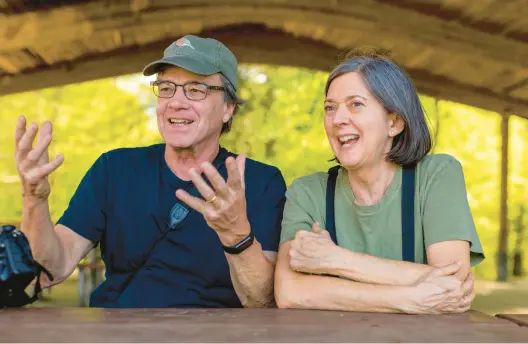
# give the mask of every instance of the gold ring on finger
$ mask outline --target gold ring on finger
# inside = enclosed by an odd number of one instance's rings
[[[212,199],[208,200],[205,201],[208,203],[212,203],[216,200],[217,196],[215,194]]]

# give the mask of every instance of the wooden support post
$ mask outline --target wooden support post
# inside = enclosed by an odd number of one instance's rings
[[[78,289],[79,307],[84,307],[86,304],[85,295],[86,279],[86,275],[84,267],[79,267],[79,274]]]
[[[501,153],[501,184],[500,207],[500,226],[497,257],[497,277],[498,281],[506,281],[508,277],[508,270],[507,266],[508,260],[508,183],[509,132],[509,115],[505,113],[502,115],[501,128],[501,138],[502,142]]]
[[[98,272],[96,268],[88,270],[90,271],[90,275],[89,280],[90,280],[89,293],[93,292],[97,286],[98,284],[97,278]],[[96,249],[92,249],[89,253],[89,264],[95,265],[96,261]]]

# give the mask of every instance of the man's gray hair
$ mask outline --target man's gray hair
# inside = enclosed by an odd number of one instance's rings
[[[235,115],[239,109],[246,101],[240,97],[232,84],[223,74],[220,74],[221,79],[224,89],[225,87],[224,94],[224,98],[226,102],[230,104],[234,104],[234,109],[231,117],[228,122],[223,124],[221,134],[226,133],[230,131],[233,119]]]

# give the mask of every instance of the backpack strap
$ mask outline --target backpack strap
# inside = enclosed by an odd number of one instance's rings
[[[335,195],[336,182],[340,166],[334,166],[328,170],[328,174],[326,198],[326,229],[329,233],[333,241],[333,242],[337,244],[337,240],[335,224],[335,209],[334,205]]]
[[[43,266],[38,263],[37,262],[36,273],[36,282],[34,288],[33,296],[29,298],[29,302],[31,303],[35,302],[38,298],[40,293],[41,293],[42,289],[40,281],[41,275],[43,273],[45,273],[49,281],[53,281],[54,279],[51,273]]]
[[[414,262],[415,258],[414,254],[415,232],[414,215],[415,201],[414,197],[415,193],[415,165],[408,165],[403,166],[402,187],[402,207],[401,211],[402,239],[402,261]],[[334,166],[328,170],[329,177],[327,182],[326,205],[326,229],[329,233],[333,241],[337,244],[337,240],[335,224],[335,206],[334,206],[336,182],[340,166]]]
[[[403,166],[402,185],[402,204],[401,215],[402,237],[402,261],[415,262],[414,250],[415,236],[414,208],[415,204],[415,165],[408,165]]]

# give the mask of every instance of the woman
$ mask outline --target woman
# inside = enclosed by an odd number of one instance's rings
[[[471,266],[485,259],[469,208],[461,164],[449,155],[427,155],[431,147],[431,137],[417,92],[404,71],[393,62],[381,56],[352,57],[340,64],[329,76],[326,87],[324,124],[329,142],[340,165],[334,187],[328,185],[329,173],[317,173],[295,180],[288,191],[282,224],[281,242],[275,277],[275,296],[279,307],[371,312],[426,313],[454,313],[468,310],[474,296]],[[327,187],[335,191],[335,195],[329,194],[329,199],[334,201],[333,211],[326,209]],[[405,189],[414,191],[402,191],[402,175],[407,174],[408,170],[415,180],[407,179]],[[325,227],[334,223],[337,245]],[[335,213],[335,220],[327,223],[331,215]],[[411,234],[401,235],[404,228]],[[402,192],[410,194],[402,200]]]

